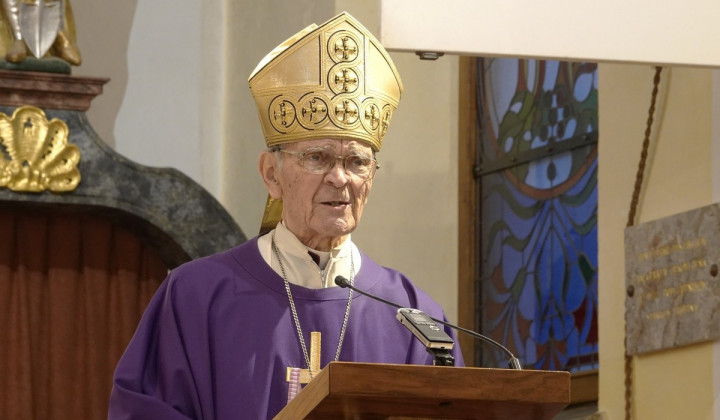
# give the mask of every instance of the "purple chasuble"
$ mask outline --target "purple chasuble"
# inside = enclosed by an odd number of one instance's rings
[[[239,246],[222,253],[190,262],[172,271],[154,296],[116,369],[110,401],[109,419],[141,419],[162,420],[185,419],[271,419],[285,406],[288,392],[286,367],[307,368],[294,325],[283,281],[262,258],[258,250],[257,237]],[[415,337],[395,319],[396,309],[355,292],[346,333],[339,360],[348,361],[405,364],[432,364],[432,357]],[[306,345],[310,351],[310,331],[322,332],[321,366],[334,360],[348,297],[348,288],[309,289],[290,284]],[[401,305],[419,309],[436,318],[445,319],[442,308],[401,273],[378,265],[363,254],[361,268],[355,279],[355,286]],[[458,366],[464,365],[457,343],[453,355]],[[456,338],[454,332],[446,328],[447,333]]]

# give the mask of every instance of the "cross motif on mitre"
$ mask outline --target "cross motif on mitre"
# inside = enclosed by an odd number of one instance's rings
[[[334,48],[336,56],[340,53],[338,58],[340,58],[344,61],[353,61],[358,53],[358,47],[354,40],[346,36],[341,38],[337,43],[336,41]]]
[[[357,119],[358,115],[358,111],[353,102],[348,100],[344,100],[335,105],[335,114],[338,120],[348,125],[353,124]]]

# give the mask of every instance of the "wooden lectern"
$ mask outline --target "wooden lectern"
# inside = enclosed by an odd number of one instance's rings
[[[570,376],[567,372],[477,368],[381,364],[342,362],[331,362],[276,416],[274,420],[321,419],[393,419],[406,418],[423,419],[438,418],[442,419],[527,420],[551,419],[570,403]]]

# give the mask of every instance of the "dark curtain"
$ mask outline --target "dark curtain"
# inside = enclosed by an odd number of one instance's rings
[[[155,250],[133,234],[96,213],[47,212],[0,208],[0,419],[102,419],[107,417],[107,407],[114,369],[132,335],[149,300],[166,275],[167,267]]]

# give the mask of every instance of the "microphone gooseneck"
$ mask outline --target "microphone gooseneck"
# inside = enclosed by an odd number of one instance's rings
[[[395,303],[386,300],[357,288],[350,284],[348,280],[344,277],[340,275],[335,277],[335,284],[343,288],[349,288],[354,291],[394,307],[400,309],[404,308],[403,307]]]
[[[522,366],[518,358],[508,349],[497,341],[471,330],[448,323],[442,320],[431,317],[429,318],[440,324],[444,325],[472,336],[484,342],[494,346],[504,352],[509,358],[508,363],[511,369],[521,370]],[[343,288],[349,288],[354,291],[399,309],[402,309],[403,307],[393,302],[388,301],[379,297],[352,286],[345,277],[339,275],[335,277],[335,284]]]

